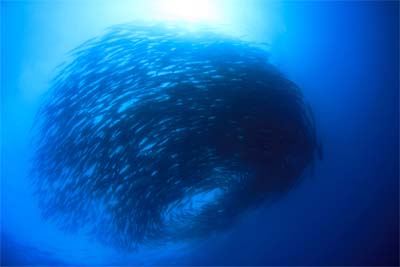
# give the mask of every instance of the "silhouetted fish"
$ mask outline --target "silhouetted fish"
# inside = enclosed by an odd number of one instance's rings
[[[66,64],[55,79],[49,94],[39,111],[35,138],[37,147],[32,174],[44,214],[67,230],[83,229],[108,245],[129,249],[144,243],[160,243],[198,237],[226,227],[244,210],[283,193],[298,181],[305,169],[313,163],[317,145],[314,121],[298,87],[282,75],[269,62],[265,51],[242,41],[207,31],[191,32],[168,26],[141,27],[128,25],[111,28],[104,36],[90,40],[73,52],[73,60]]]

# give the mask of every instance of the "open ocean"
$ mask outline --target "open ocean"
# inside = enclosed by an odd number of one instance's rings
[[[1,121],[1,265],[43,265],[284,265],[321,266],[325,265],[370,266],[399,266],[399,1],[274,1],[252,0],[181,1],[155,0],[151,1],[1,0],[0,101]],[[281,93],[271,93],[276,85]]]

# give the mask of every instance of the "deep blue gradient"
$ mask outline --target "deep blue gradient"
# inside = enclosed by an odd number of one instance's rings
[[[73,20],[76,25],[73,32],[64,32],[64,28],[53,30],[59,25],[52,25],[52,14],[42,13],[51,5],[61,5],[60,2],[25,2],[1,1],[1,8],[1,245],[1,265],[104,264],[212,265],[399,265],[399,259],[399,63],[399,2],[355,2],[299,1],[283,2],[280,12],[285,30],[272,41],[264,39],[263,16],[258,17],[257,24],[249,24],[261,41],[271,41],[270,53],[274,63],[301,87],[307,100],[312,104],[324,146],[324,159],[317,164],[314,174],[278,201],[242,216],[238,223],[221,235],[209,238],[184,249],[167,248],[135,255],[115,255],[79,237],[63,235],[41,221],[26,177],[30,148],[28,140],[30,130],[40,99],[41,87],[46,86],[54,64],[60,63],[64,53],[97,32],[85,24],[79,27],[79,19],[75,19],[71,13],[66,14],[64,20]],[[260,11],[268,8],[266,1],[250,1]],[[45,25],[54,36],[38,30],[34,25]],[[62,35],[78,37],[72,41],[59,42]],[[46,39],[45,47],[36,47],[42,38]]]

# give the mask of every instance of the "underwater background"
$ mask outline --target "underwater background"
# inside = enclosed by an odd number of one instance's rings
[[[399,2],[393,1],[202,1],[1,1],[1,232],[1,265],[338,265],[399,265],[399,260],[399,54]],[[66,59],[68,52],[88,39],[102,34],[108,26],[134,21],[149,23],[171,21],[185,25],[195,32],[198,24],[205,24],[218,28],[223,32],[249,42],[266,44],[271,62],[300,87],[315,114],[319,134],[323,144],[323,159],[316,162],[314,173],[277,200],[245,214],[231,227],[217,235],[209,236],[196,242],[141,249],[131,253],[112,250],[82,236],[64,233],[41,218],[31,183],[27,177],[32,154],[30,142],[32,125],[43,95],[49,88],[56,67]]]

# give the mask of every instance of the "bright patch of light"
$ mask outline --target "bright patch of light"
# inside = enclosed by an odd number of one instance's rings
[[[216,22],[220,15],[215,5],[215,1],[207,0],[160,0],[156,1],[157,5],[158,13],[167,20],[178,21],[197,22],[206,23],[212,23]]]
[[[172,223],[176,226],[180,223],[182,224],[189,223],[190,219],[200,215],[208,205],[211,205],[216,202],[219,198],[223,196],[223,190],[219,188],[216,188],[211,190],[197,193],[193,195],[187,196],[182,199],[171,204],[166,210],[163,215],[164,222],[167,224]]]

